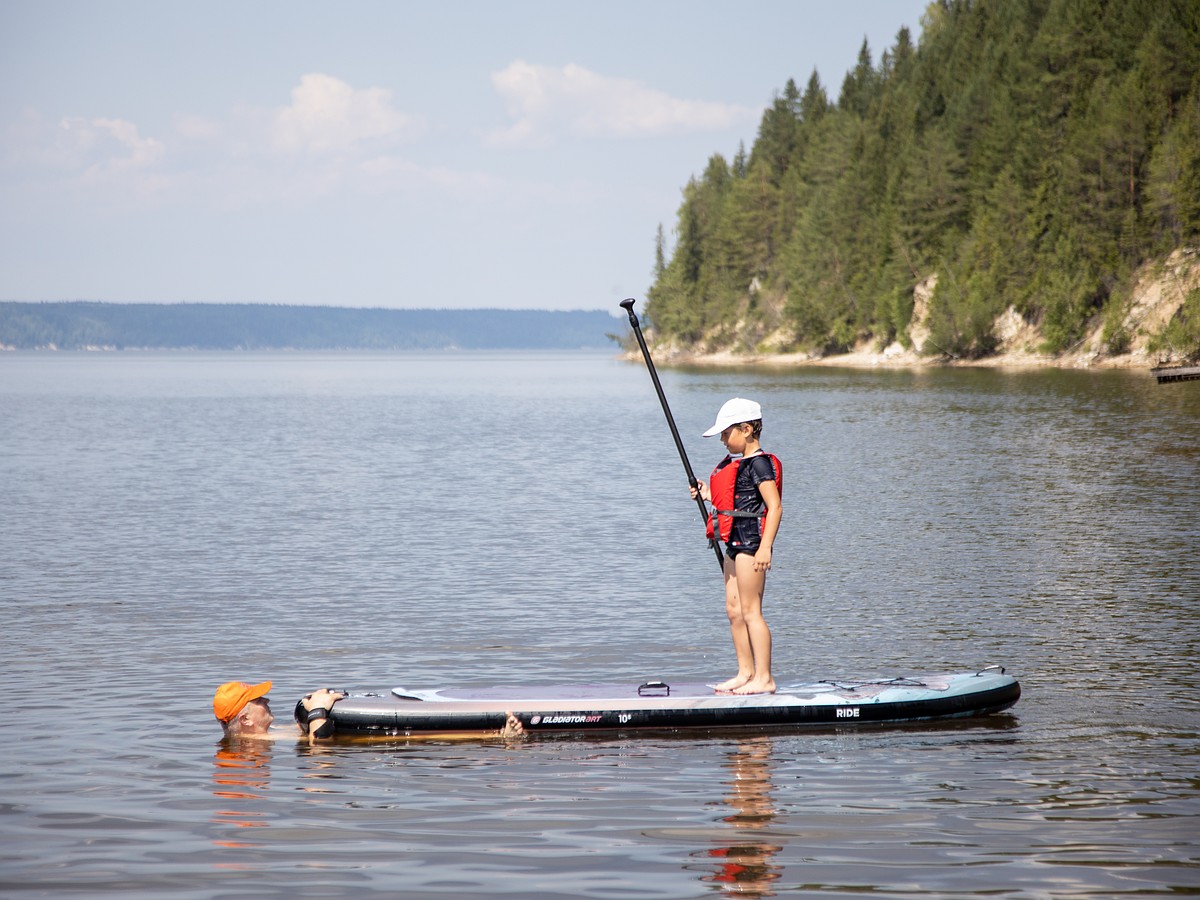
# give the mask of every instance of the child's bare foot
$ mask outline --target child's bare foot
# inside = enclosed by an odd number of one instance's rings
[[[715,691],[720,693],[733,692],[750,681],[752,676],[737,675],[715,686]]]
[[[753,679],[732,690],[734,694],[772,694],[776,692],[776,685],[773,679],[769,678],[764,680]]]
[[[501,737],[510,739],[524,737],[525,733],[523,726],[519,719],[511,712],[506,712],[506,723],[500,734]]]

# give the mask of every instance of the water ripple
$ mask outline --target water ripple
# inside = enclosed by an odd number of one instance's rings
[[[1200,642],[1200,565],[1195,554],[1200,474],[1200,391],[1155,386],[1137,373],[663,371],[663,381],[698,473],[716,461],[717,449],[696,436],[726,396],[753,395],[767,410],[766,445],[786,463],[785,518],[764,605],[776,640],[776,673],[786,681],[1007,664],[1025,690],[1012,714],[944,726],[770,734],[570,736],[504,743],[496,740],[223,746],[209,707],[214,686],[227,678],[274,679],[277,715],[315,684],[372,690],[408,685],[715,679],[732,665],[717,574],[645,370],[596,355],[4,354],[0,359],[0,601],[6,674],[22,689],[20,722],[5,725],[0,879],[12,894],[204,898],[381,894],[601,898],[801,895],[1091,897],[1200,892],[1197,660]]]

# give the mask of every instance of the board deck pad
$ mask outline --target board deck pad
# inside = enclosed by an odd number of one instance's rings
[[[789,698],[810,698],[823,694],[837,693],[849,697],[867,697],[890,687],[904,686],[942,692],[950,687],[947,677],[927,676],[923,679],[891,679],[868,681],[817,681],[778,687],[774,694],[737,694],[730,692],[717,692],[713,684],[649,682],[638,685],[601,683],[537,686],[469,687],[414,690],[398,687],[391,689],[394,696],[428,702],[525,701],[568,701],[642,699],[659,698],[672,701],[721,699],[771,703],[775,697],[779,702],[789,702]]]

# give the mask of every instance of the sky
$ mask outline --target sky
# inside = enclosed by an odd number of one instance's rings
[[[833,101],[865,38],[876,64],[905,25],[917,40],[926,0],[607,0],[600,2],[509,0],[166,2],[158,0],[0,0],[0,301],[223,302],[410,308],[614,309],[623,297],[642,298],[652,282],[656,231],[662,225],[670,251],[682,189],[716,152],[728,159],[753,144],[763,111],[793,78],[802,91],[814,69]]]

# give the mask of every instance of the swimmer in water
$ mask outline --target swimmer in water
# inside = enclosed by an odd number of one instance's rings
[[[298,731],[271,730],[274,718],[267,695],[271,689],[272,681],[255,684],[240,682],[228,682],[217,688],[213,702],[214,714],[223,727],[225,737],[261,740],[274,740],[290,738],[306,739],[311,742],[331,738],[336,732],[334,720],[328,715],[335,703],[347,696],[344,692],[323,688],[306,695],[296,704],[295,715]],[[485,732],[485,736],[516,738],[524,735],[523,725],[510,711],[504,728],[497,732]],[[453,737],[481,736],[457,734]],[[429,735],[426,737],[447,737],[447,735]]]

